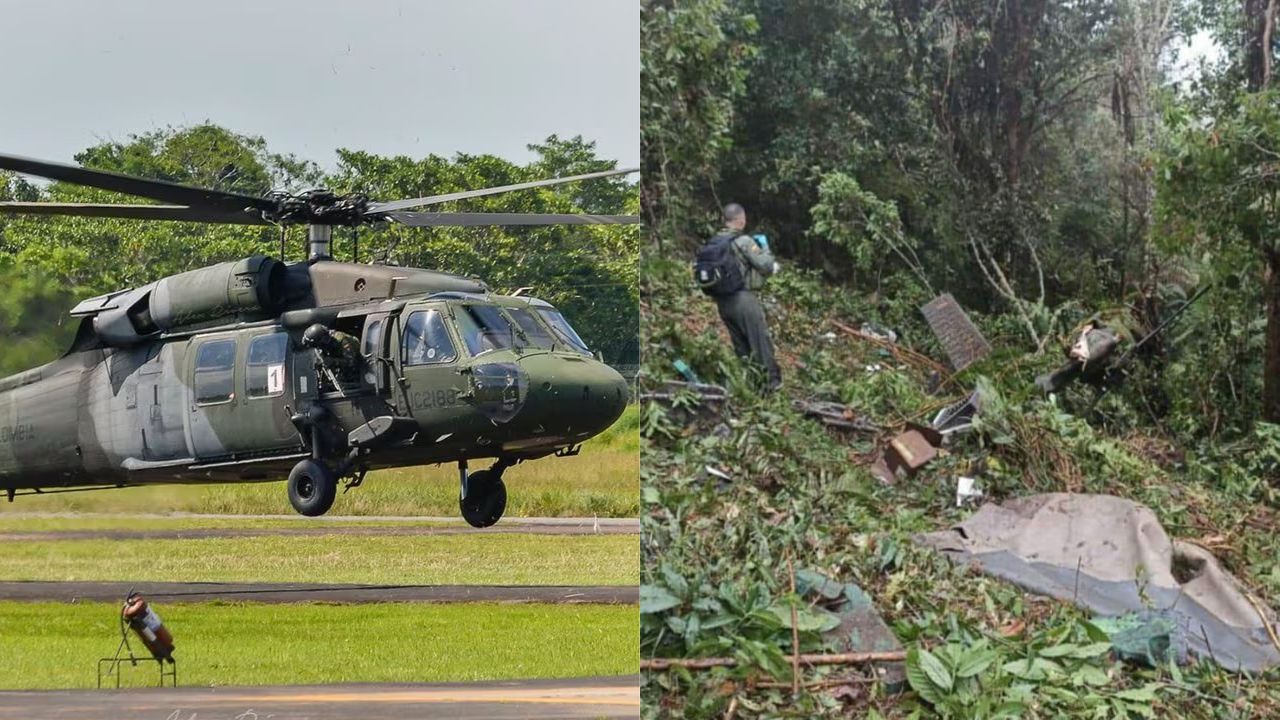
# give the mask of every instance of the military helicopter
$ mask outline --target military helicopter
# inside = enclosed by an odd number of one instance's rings
[[[262,481],[286,477],[289,502],[302,515],[318,516],[331,509],[339,482],[357,488],[371,469],[457,462],[461,516],[475,528],[495,524],[506,508],[505,470],[518,463],[551,455],[569,456],[620,417],[629,396],[626,381],[589,349],[559,310],[534,296],[493,294],[483,282],[433,270],[335,261],[330,254],[334,228],[393,222],[412,227],[638,223],[637,216],[438,212],[410,210],[488,195],[632,173],[634,169],[614,170],[387,202],[317,190],[296,194],[275,192],[259,197],[2,154],[0,169],[142,197],[165,204],[0,203],[0,212],[281,226],[307,226],[308,260],[291,263],[257,254],[84,300],[69,312],[80,323],[69,351],[53,362],[0,380],[0,486],[9,495],[156,483]],[[468,472],[468,461],[494,459],[489,469]],[[344,356],[340,337],[359,354]]]

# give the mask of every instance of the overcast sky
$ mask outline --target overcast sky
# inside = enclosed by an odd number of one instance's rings
[[[639,157],[639,12],[634,0],[169,0],[0,0],[5,39],[0,45],[0,104],[0,151],[68,162],[77,151],[103,140],[126,140],[131,133],[211,121],[240,133],[263,136],[273,151],[293,153],[332,169],[338,147],[412,156],[492,153],[521,163],[532,157],[524,147],[553,133],[596,140],[600,155],[634,167]]]

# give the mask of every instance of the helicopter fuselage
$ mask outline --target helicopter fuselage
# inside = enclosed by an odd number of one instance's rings
[[[458,291],[396,293],[391,290],[348,302],[293,309],[264,319],[245,319],[164,333],[129,346],[77,348],[52,363],[0,380],[0,490],[187,482],[281,480],[298,461],[311,457],[358,476],[371,469],[495,458],[505,466],[555,453],[566,453],[615,422],[626,405],[629,390],[620,374],[591,354],[556,309],[537,299]],[[321,351],[302,344],[303,330],[317,323],[359,339],[360,357],[336,372]],[[370,268],[330,262],[334,271]]]

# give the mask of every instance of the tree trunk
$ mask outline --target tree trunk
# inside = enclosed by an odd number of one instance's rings
[[[1275,423],[1280,421],[1280,253],[1268,249],[1266,257],[1265,284],[1264,288],[1267,320],[1264,368],[1263,413],[1265,421]]]

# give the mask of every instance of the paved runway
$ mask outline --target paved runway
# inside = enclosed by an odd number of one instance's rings
[[[346,603],[401,602],[454,603],[462,602],[638,604],[639,587],[635,586],[493,586],[471,585],[389,585],[290,583],[176,583],[154,582],[0,581],[0,600],[77,602],[82,601],[118,602],[132,589],[149,598],[185,602],[231,601],[273,603],[324,602]]]
[[[332,720],[360,717],[369,720],[407,720],[411,718],[491,718],[496,720],[570,718],[636,718],[639,714],[639,681],[637,676],[595,678],[431,684],[362,684],[203,688],[0,692],[0,720],[77,720],[93,718],[116,720]]]

